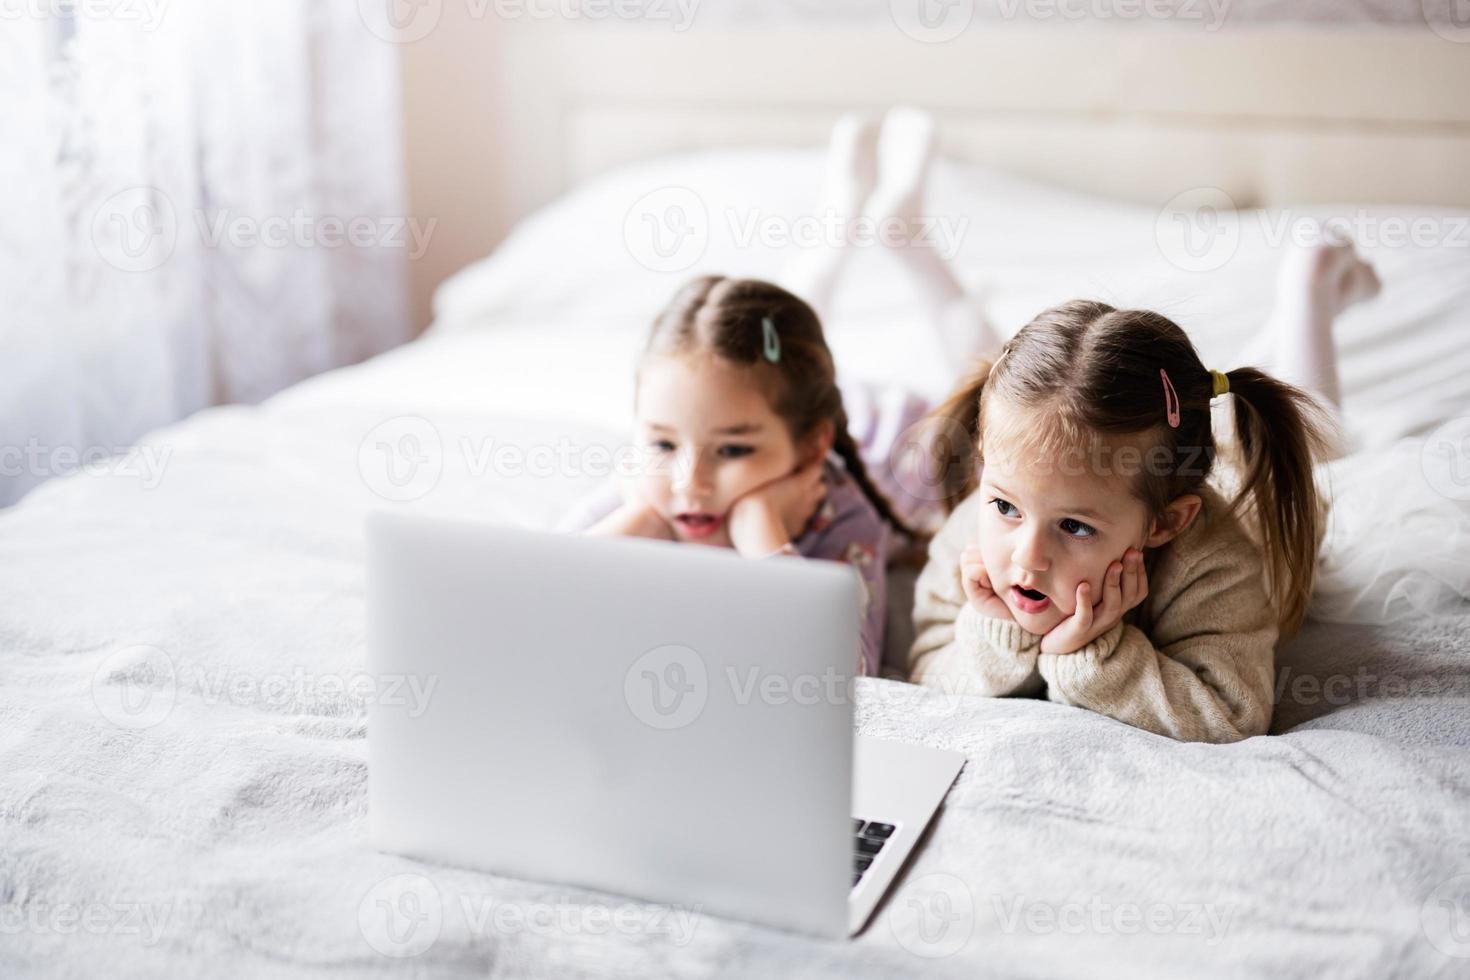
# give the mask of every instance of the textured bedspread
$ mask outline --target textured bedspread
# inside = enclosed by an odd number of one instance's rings
[[[298,396],[258,409],[219,409],[154,437],[165,478],[150,488],[144,471],[52,482],[0,520],[0,976],[138,976],[235,974],[477,976],[1055,976],[1059,975],[1238,976],[1465,976],[1470,967],[1470,616],[1429,618],[1395,629],[1314,624],[1282,653],[1277,735],[1230,746],[1181,745],[1079,710],[1039,702],[958,698],[892,681],[862,681],[858,722],[865,733],[960,749],[970,758],[923,849],[866,931],[850,944],[813,941],[681,909],[413,862],[368,848],[364,708],[370,697],[429,698],[432,690],[381,687],[363,673],[362,515],[419,485],[406,470],[395,485],[372,462],[377,442],[409,422],[372,410]],[[410,504],[546,524],[580,482],[494,466],[473,478],[475,453],[446,452],[433,492]],[[431,423],[443,446],[554,444],[567,426],[441,412]]]

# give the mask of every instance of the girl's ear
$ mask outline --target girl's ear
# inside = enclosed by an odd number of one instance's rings
[[[1202,499],[1196,494],[1181,494],[1167,505],[1163,517],[1152,522],[1143,547],[1154,548],[1168,542],[1188,528],[1198,516],[1202,506]]]
[[[825,458],[832,449],[835,441],[835,422],[831,419],[824,419],[806,437],[799,449],[798,455],[803,462],[809,462],[815,459]]]

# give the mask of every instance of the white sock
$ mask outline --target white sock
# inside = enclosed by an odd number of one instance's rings
[[[1335,411],[1340,408],[1341,396],[1332,326],[1337,316],[1353,305],[1376,296],[1382,287],[1374,270],[1357,255],[1351,241],[1299,249],[1288,254],[1278,274],[1276,304],[1264,330],[1251,345],[1247,362],[1264,361],[1270,374],[1315,394],[1326,406]]]
[[[976,355],[998,352],[1003,341],[985,316],[977,299],[968,295],[932,239],[922,234],[931,215],[925,215],[927,181],[937,143],[934,120],[927,113],[908,107],[894,107],[885,115],[878,144],[878,184],[866,208],[868,216],[879,223],[879,232],[911,274],[944,356],[962,370]],[[888,234],[890,228],[901,232],[901,242]]]

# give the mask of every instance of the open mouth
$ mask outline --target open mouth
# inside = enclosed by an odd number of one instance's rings
[[[701,538],[711,535],[720,527],[723,519],[718,515],[702,512],[688,512],[675,515],[674,520],[684,534],[692,538]]]
[[[1050,604],[1051,600],[1046,594],[1034,589],[1024,589],[1014,585],[1011,590],[1011,595],[1019,609],[1028,613],[1037,613],[1046,609]]]

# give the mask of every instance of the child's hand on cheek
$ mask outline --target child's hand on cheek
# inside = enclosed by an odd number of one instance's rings
[[[981,615],[1014,622],[1014,618],[1004,601],[994,592],[978,546],[969,546],[962,552],[960,560],[960,573],[964,591],[971,604]]]
[[[676,540],[677,536],[673,527],[660,513],[651,498],[636,479],[626,479],[619,484],[619,490],[623,503],[611,517],[602,523],[616,525],[616,534],[662,540]]]
[[[622,505],[587,529],[583,533],[590,536],[638,537],[661,540],[676,540],[675,529],[662,516],[652,504],[643,500],[626,500]]]
[[[1125,613],[1141,603],[1147,594],[1147,581],[1141,551],[1129,547],[1121,561],[1113,562],[1105,573],[1102,599],[1094,605],[1091,601],[1091,589],[1087,582],[1078,583],[1076,597],[1076,608],[1073,614],[1060,622],[1042,637],[1040,648],[1042,653],[1055,654],[1075,653],[1116,625]]]
[[[827,489],[823,475],[823,457],[819,456],[794,472],[755,488],[736,500],[729,512],[728,529],[732,544],[743,555],[759,558],[776,552],[800,535],[825,497]]]

